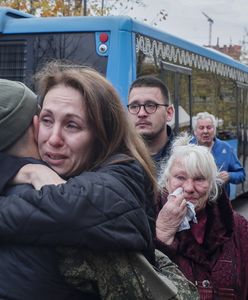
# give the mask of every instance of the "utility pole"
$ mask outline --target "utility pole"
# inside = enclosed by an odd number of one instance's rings
[[[207,46],[211,47],[212,30],[212,24],[214,23],[213,19],[209,17],[206,13],[202,12],[202,14],[206,17],[208,22],[209,22],[209,45]]]
[[[101,3],[101,14],[103,17],[104,13],[104,0],[102,0]]]
[[[87,0],[84,0],[84,4],[83,15],[86,16],[87,16]]]

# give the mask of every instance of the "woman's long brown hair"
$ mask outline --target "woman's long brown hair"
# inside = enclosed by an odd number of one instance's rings
[[[157,190],[157,184],[155,174],[155,166],[145,145],[142,139],[128,120],[127,113],[120,100],[120,98],[114,87],[103,76],[93,69],[87,67],[71,65],[56,61],[46,65],[35,77],[38,82],[38,93],[41,99],[41,105],[45,96],[50,89],[60,84],[72,87],[79,91],[84,99],[88,121],[95,135],[95,143],[94,148],[88,160],[88,165],[85,170],[91,170],[96,168],[106,162],[113,154],[125,154],[132,159],[136,159],[142,166],[146,172],[152,184],[155,193]]]

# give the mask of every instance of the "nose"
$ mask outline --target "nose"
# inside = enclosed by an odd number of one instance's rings
[[[205,126],[203,129],[204,134],[205,133],[209,132],[208,131],[208,130]]]
[[[61,127],[58,125],[54,125],[50,131],[50,133],[48,141],[51,146],[56,147],[61,147],[64,143],[64,141]]]
[[[194,192],[194,182],[192,178],[189,178],[184,182],[183,187],[184,192],[189,193],[187,194],[192,193]]]
[[[145,110],[144,106],[140,106],[140,110],[137,115],[139,116],[137,117],[141,117],[146,116],[148,115],[146,111]]]

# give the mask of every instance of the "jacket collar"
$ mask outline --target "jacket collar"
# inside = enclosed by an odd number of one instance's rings
[[[232,236],[234,227],[234,222],[233,213],[230,201],[227,197],[225,192],[223,190],[216,203],[208,203],[206,206],[206,212],[207,220],[206,224],[203,244],[198,244],[191,231],[192,230],[187,230],[180,232],[176,234],[176,239],[178,243],[177,253],[195,262],[195,263],[204,265],[207,269],[211,269],[220,255],[223,244],[230,240]]]

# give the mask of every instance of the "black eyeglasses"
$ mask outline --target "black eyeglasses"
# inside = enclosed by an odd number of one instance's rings
[[[148,103],[142,104],[131,104],[127,105],[128,111],[132,114],[138,114],[140,111],[141,107],[144,107],[145,112],[149,114],[155,113],[157,109],[159,106],[163,106],[167,107],[170,105],[166,104],[160,104],[149,102]]]

